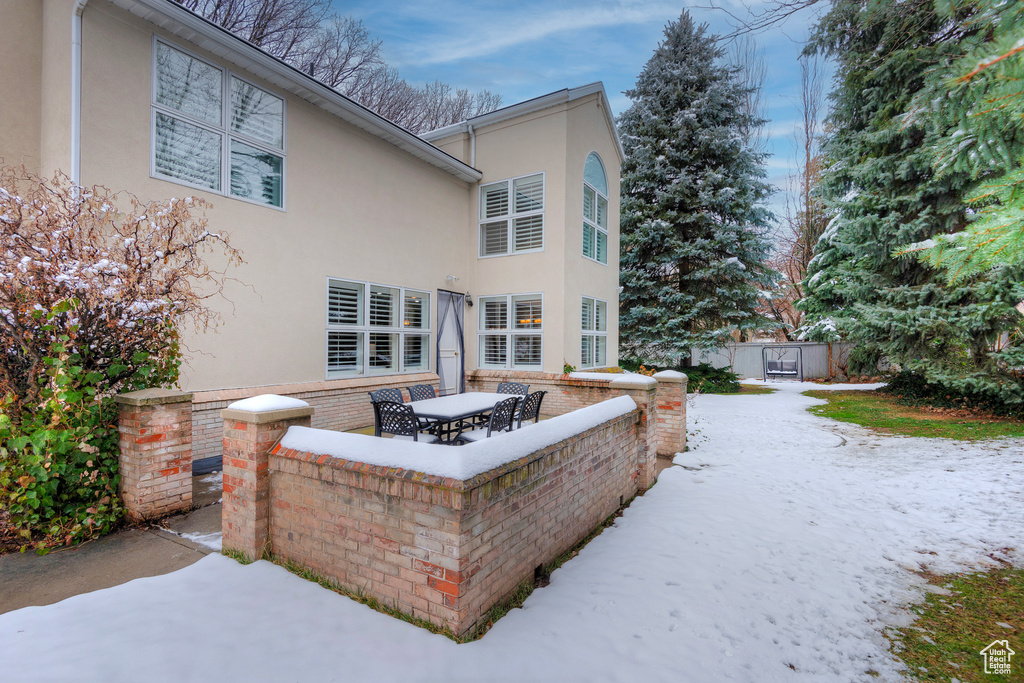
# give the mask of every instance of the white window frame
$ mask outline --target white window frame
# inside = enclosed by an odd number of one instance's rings
[[[608,349],[607,345],[608,327],[608,301],[594,297],[582,296],[580,313],[581,329],[581,352],[580,369],[589,368],[606,367]],[[583,324],[583,311],[586,301],[591,301],[593,308],[593,329],[587,329]],[[597,338],[605,338],[605,361],[602,365],[597,363]],[[597,312],[598,304],[605,304],[605,327],[603,331],[597,329]],[[585,364],[582,349],[584,344],[589,344],[591,363]]]
[[[431,348],[433,295],[430,291],[369,281],[361,281],[329,276],[325,284],[325,345],[324,349],[325,379],[419,373],[431,371]],[[333,324],[329,322],[330,310],[330,290],[333,282],[360,287],[362,291],[360,325]],[[362,366],[353,370],[331,370],[329,363],[330,336],[332,332],[354,333],[362,336]],[[399,326],[370,325],[370,307],[369,302],[371,287],[380,287],[398,290],[399,314]],[[397,369],[375,369],[370,367],[369,341],[371,334],[398,334],[397,350],[398,358]],[[403,326],[407,293],[425,295],[424,314],[426,318],[426,327],[416,328]],[[425,347],[426,365],[409,368],[405,366],[405,345],[406,337],[425,336]]]
[[[610,247],[610,231],[607,225],[602,228],[597,221],[597,212],[598,198],[604,199],[608,208],[606,219],[606,224],[611,221],[609,197],[584,179],[581,195],[581,208],[585,206],[585,195],[587,187],[595,193],[594,209],[596,218],[592,221],[587,218],[585,209],[583,213],[584,232],[588,226],[594,229],[594,257],[587,256],[582,241],[584,235],[581,235],[581,252],[584,258],[592,262],[607,266]],[[606,260],[602,261],[597,258],[598,252],[598,233],[604,233],[606,247],[605,254]],[[602,169],[605,174],[605,181],[607,184],[607,171],[604,167],[602,162]]]
[[[544,363],[544,323],[545,317],[544,294],[540,292],[477,296],[477,303],[480,312],[477,321],[478,333],[477,337],[478,367],[482,369],[517,369],[531,371],[542,371]],[[539,299],[541,306],[541,323],[539,328],[519,329],[514,328],[514,301],[524,299]],[[540,363],[525,365],[515,363],[514,344],[515,337],[536,337],[540,337]],[[506,304],[506,327],[502,331],[484,330],[483,320],[485,313],[485,302],[489,300],[504,300]],[[506,362],[502,364],[486,364],[482,350],[484,337],[505,337],[505,354]]]
[[[154,35],[152,40],[151,79],[150,177],[272,209],[286,212],[287,149],[287,99],[279,94],[253,82],[237,73],[201,57],[190,50]],[[213,68],[221,73],[222,112],[219,124],[214,125],[157,102],[157,44],[163,44]],[[156,167],[156,142],[157,138],[156,123],[158,113],[170,117],[220,136],[221,140],[221,166],[220,190],[196,183],[159,173]],[[231,78],[239,80],[280,99],[282,103],[282,147],[278,148],[230,129],[231,105]],[[231,167],[231,144],[233,140],[281,158],[281,207],[231,193],[230,181]]]
[[[478,259],[495,258],[520,254],[544,252],[546,244],[546,171],[539,171],[497,181],[478,185],[477,209],[478,219]],[[538,175],[541,175],[542,189],[542,209],[515,213],[514,208],[514,185],[515,181]],[[513,226],[516,219],[537,216],[541,216],[542,224],[541,246],[537,248],[514,250],[515,240]],[[507,187],[509,202],[509,214],[487,218],[482,216],[482,200],[484,189],[505,183]],[[506,221],[506,230],[507,242],[505,252],[483,255],[484,243],[482,232],[483,224],[496,223]]]

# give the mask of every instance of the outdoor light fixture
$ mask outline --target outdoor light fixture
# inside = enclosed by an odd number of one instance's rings
[[[460,278],[456,276],[450,274],[446,276],[446,281],[450,281],[459,282]]]
[[[469,292],[467,292],[465,296],[465,301],[468,306],[473,307],[474,303]]]

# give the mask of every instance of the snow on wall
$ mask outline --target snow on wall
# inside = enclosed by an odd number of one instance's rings
[[[635,410],[637,406],[630,396],[621,396],[534,424],[530,423],[519,430],[495,435],[485,440],[461,446],[440,445],[292,426],[281,440],[281,447],[319,455],[325,455],[373,465],[405,469],[442,477],[466,480],[500,466],[516,460]]]

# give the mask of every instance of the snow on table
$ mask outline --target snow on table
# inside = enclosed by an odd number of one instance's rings
[[[426,417],[449,420],[491,410],[497,402],[513,397],[515,395],[484,392],[467,392],[452,395],[414,401],[408,403],[419,417]]]
[[[924,586],[913,570],[925,567],[940,572],[994,565],[988,554],[1022,564],[1007,548],[1024,548],[1024,439],[976,443],[880,435],[805,412],[820,401],[799,395],[794,382],[769,395],[698,395],[690,412],[690,447],[624,515],[551,576],[551,586],[536,590],[521,609],[511,611],[481,640],[462,646],[365,607],[263,561],[246,566],[214,555],[180,571],[0,616],[0,649],[6,681],[139,681],[205,681],[209,680],[674,682],[897,681],[902,679],[881,632],[886,624],[907,622],[906,603],[922,598]]]

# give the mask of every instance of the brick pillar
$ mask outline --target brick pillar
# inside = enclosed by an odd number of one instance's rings
[[[119,460],[120,476],[119,493],[129,518],[138,521],[160,517],[170,513],[190,509],[192,502],[192,447],[191,406],[192,394],[164,389],[147,389],[118,395],[113,398],[119,405]]]
[[[637,456],[638,490],[643,491],[650,487],[656,479],[657,435],[658,422],[657,418],[656,383],[640,381],[627,376],[611,380],[609,387],[618,393],[631,396],[641,411],[639,433],[639,447]]]
[[[653,375],[658,381],[656,396],[658,415],[658,430],[657,455],[671,458],[677,453],[685,451],[686,445],[686,417],[687,375],[673,370],[664,370]]]
[[[239,551],[251,559],[260,559],[269,544],[270,485],[269,452],[290,426],[310,426],[314,409],[301,401],[292,399],[294,405],[301,404],[306,407],[293,407],[273,410],[257,411],[234,407],[247,403],[241,401],[221,411],[223,422],[223,502],[222,516],[223,548]]]

